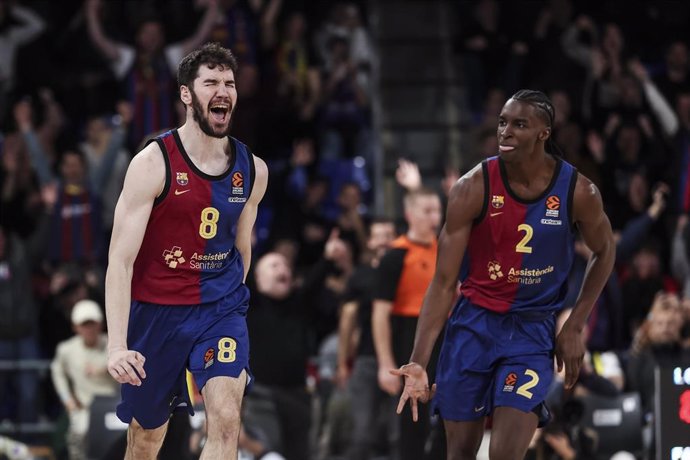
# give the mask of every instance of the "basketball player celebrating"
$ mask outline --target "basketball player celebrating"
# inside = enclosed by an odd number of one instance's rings
[[[450,194],[446,222],[439,239],[437,269],[423,303],[410,363],[390,372],[404,377],[405,384],[398,408],[399,413],[409,399],[416,420],[418,402],[425,402],[434,396],[434,406],[444,421],[447,437],[448,459],[475,459],[482,439],[486,416],[493,415],[490,454],[492,460],[523,458],[536,427],[549,419],[544,400],[552,379],[554,350],[559,370],[565,365],[565,385],[568,389],[575,384],[585,350],[581,336],[587,318],[613,267],[615,250],[611,228],[598,189],[569,164],[546,149],[555,117],[553,105],[542,92],[521,89],[507,101],[500,114],[498,128],[499,155],[484,161],[455,183]],[[554,342],[555,314],[563,307],[567,277],[573,258],[575,228],[592,251],[582,289],[571,316]],[[426,368],[434,343],[447,318],[448,323],[437,370],[436,384],[429,389]],[[449,318],[461,263],[463,262],[461,296]]]
[[[264,162],[252,154],[244,144],[229,136],[230,122],[237,99],[234,77],[238,68],[231,51],[216,44],[208,44],[184,57],[178,68],[180,97],[187,110],[186,124],[158,137],[135,156],[130,165],[116,209],[106,280],[106,305],[109,336],[108,371],[122,386],[122,400],[117,409],[117,416],[129,425],[126,459],[155,459],[162,443],[171,411],[182,405],[192,412],[185,376],[185,368],[191,372],[204,398],[208,433],[201,459],[236,458],[240,423],[241,399],[248,381],[248,341],[245,318],[250,293],[244,284],[251,257],[250,238],[259,203],[266,189],[268,172]]]

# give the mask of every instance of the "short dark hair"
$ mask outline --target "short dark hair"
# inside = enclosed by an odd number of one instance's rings
[[[190,86],[198,75],[198,72],[201,65],[205,65],[212,69],[218,66],[229,69],[236,73],[238,68],[237,60],[230,49],[223,47],[217,43],[207,43],[200,48],[193,51],[183,58],[179,65],[177,74],[178,86]]]

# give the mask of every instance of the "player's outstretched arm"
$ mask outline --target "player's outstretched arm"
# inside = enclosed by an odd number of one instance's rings
[[[258,206],[265,193],[268,182],[268,169],[266,163],[258,157],[252,155],[254,160],[255,168],[255,181],[253,186],[251,195],[245,204],[239,219],[238,223],[236,239],[236,246],[242,257],[244,268],[244,275],[243,279],[245,282],[250,267],[251,259],[251,239],[252,229],[257,216]]]
[[[417,401],[426,402],[433,394],[433,388],[429,388],[427,375],[425,370],[437,338],[448,316],[455,295],[460,267],[468,243],[474,220],[480,215],[484,201],[484,188],[482,165],[478,165],[458,180],[451,189],[447,208],[446,223],[440,233],[436,269],[434,276],[426,293],[417,326],[413,351],[410,359],[410,363],[391,373],[405,377],[405,384],[398,408],[399,414],[409,398],[412,407],[413,419],[417,421]]]
[[[585,353],[585,345],[582,339],[582,332],[593,306],[605,285],[611,273],[615,260],[615,244],[609,219],[604,212],[600,193],[596,186],[586,177],[579,174],[574,194],[573,207],[573,216],[584,241],[592,253],[587,266],[582,288],[571,315],[564,325],[557,338],[556,349],[556,356],[559,372],[565,364],[566,371],[565,382],[565,388],[571,388],[576,383],[583,357]]]
[[[131,285],[133,265],[141,245],[155,198],[163,189],[165,181],[165,165],[161,150],[156,143],[151,143],[134,157],[128,169],[123,188],[115,210],[114,222],[109,253],[109,262],[106,274],[106,313],[108,329],[108,371],[118,382],[140,385],[145,373],[143,368],[144,358],[140,353],[127,348],[127,333],[131,296]]]

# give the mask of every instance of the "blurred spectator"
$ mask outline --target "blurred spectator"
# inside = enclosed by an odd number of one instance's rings
[[[352,434],[345,457],[348,460],[368,460],[373,454],[376,441],[383,438],[385,446],[388,440],[387,432],[381,437],[377,428],[379,419],[384,419],[384,426],[388,429],[393,401],[379,387],[377,381],[377,366],[371,326],[372,304],[376,281],[376,270],[384,253],[395,237],[395,227],[392,221],[384,219],[375,219],[369,226],[369,233],[367,244],[369,259],[357,267],[349,281],[340,312],[338,340],[338,355],[336,381],[341,389],[347,388],[353,425]]]
[[[225,0],[217,0],[219,10],[215,20],[215,24],[209,35],[209,41],[217,42],[227,48],[231,49],[238,62],[240,70],[244,65],[253,66],[258,64],[260,48],[259,38],[260,33],[257,15],[258,6],[263,2],[259,1]]]
[[[41,212],[42,204],[36,176],[31,166],[22,137],[17,133],[6,136],[2,141],[0,172],[0,223],[8,232],[16,232],[22,236],[30,235],[34,230]]]
[[[362,201],[361,191],[357,183],[351,182],[346,182],[341,188],[337,198],[337,203],[340,209],[336,222],[336,226],[340,229],[339,237],[351,244],[354,260],[358,260],[363,251],[366,249],[367,243],[366,225],[362,213],[363,204]]]
[[[166,44],[164,33],[164,26],[161,20],[152,17],[146,18],[139,23],[136,33],[136,47],[114,41],[107,37],[102,27],[100,17],[102,4],[101,0],[86,0],[85,7],[89,35],[93,43],[109,61],[116,78],[122,82],[125,99],[132,104],[135,116],[130,134],[130,150],[134,150],[137,145],[146,135],[175,126],[175,111],[173,107],[177,88],[175,72],[182,57],[201,45],[207,38],[218,15],[217,0],[205,0],[206,10],[203,18],[193,36],[180,43]]]
[[[673,366],[690,363],[690,351],[681,347],[682,312],[679,299],[676,295],[665,292],[659,292],[653,300],[649,314],[637,331],[631,348],[627,371],[627,378],[629,389],[640,393],[644,413],[650,413],[654,412],[655,376],[654,370],[656,366],[668,365]]]
[[[510,35],[511,30],[509,22],[502,22],[501,9],[507,4],[492,0],[480,0],[462,5],[466,9],[471,8],[471,11],[463,11],[458,48],[462,54],[462,68],[467,79],[469,103],[469,107],[475,117],[483,112],[482,103],[487,93],[488,88],[498,87],[508,94],[515,93],[521,80],[528,50],[527,44]]]
[[[333,38],[346,38],[349,45],[349,55],[356,69],[356,77],[357,83],[367,96],[371,95],[370,74],[374,65],[374,51],[367,31],[364,26],[359,8],[354,2],[338,2],[331,9],[329,17],[323,24],[316,37],[317,46],[322,60],[326,69],[333,69],[333,56],[329,44]]]
[[[31,282],[31,271],[37,266],[45,247],[41,240],[46,234],[40,234],[30,240],[25,241],[15,234],[7,232],[5,226],[0,223],[0,359],[9,362],[18,363],[22,360],[36,360],[40,358],[38,339],[38,309],[34,299]],[[36,422],[38,418],[38,374],[33,370],[12,369],[0,371],[0,386],[2,397],[0,401],[0,419],[7,418],[21,422]],[[10,391],[6,390],[9,382],[11,384]]]
[[[60,184],[56,201],[46,204],[46,211],[53,215],[52,234],[54,238],[48,257],[53,264],[76,262],[88,267],[98,267],[102,262],[103,252],[104,224],[101,213],[102,197],[114,176],[115,164],[123,144],[126,130],[124,128],[131,118],[131,112],[126,104],[121,104],[120,108],[122,125],[114,131],[105,147],[105,152],[98,152],[94,147],[95,139],[87,139],[87,151],[91,153],[90,162],[82,150],[68,144],[62,151],[58,161]],[[32,164],[38,174],[41,184],[47,184],[56,180],[52,172],[47,155],[43,149],[33,128],[31,105],[26,101],[22,101],[15,106],[15,120],[25,139]],[[113,196],[108,196],[108,203],[113,211]]]
[[[392,396],[399,396],[402,389],[401,379],[389,372],[409,359],[412,350],[417,322],[424,295],[434,273],[437,251],[436,237],[441,219],[441,205],[439,197],[431,190],[420,188],[407,194],[404,199],[405,217],[409,227],[406,234],[393,241],[389,250],[383,257],[378,268],[372,318],[372,330],[378,365],[378,382],[381,389]],[[429,405],[420,405],[419,410],[419,421],[414,423],[408,405],[394,423],[397,455],[402,459],[425,459],[426,444],[431,432]],[[437,349],[430,361],[429,380],[433,381],[435,373],[434,365],[438,356]]]
[[[131,106],[126,102],[119,102],[117,109],[118,114],[109,119],[104,116],[93,116],[87,120],[85,139],[78,147],[84,152],[87,162],[91,185],[98,193],[101,199],[103,226],[107,237],[112,229],[114,210],[122,188],[126,171],[129,164],[130,156],[125,147],[125,141],[126,131],[133,115]]]
[[[267,439],[267,448],[275,450],[290,460],[309,459],[309,434],[311,426],[311,405],[310,396],[306,389],[307,361],[315,350],[314,338],[316,294],[321,288],[327,275],[334,271],[334,262],[346,251],[344,243],[333,233],[324,250],[323,259],[310,270],[301,287],[296,287],[293,282],[293,273],[284,256],[274,252],[267,253],[256,262],[252,290],[252,306],[247,316],[252,354],[251,368],[255,379],[252,390],[245,399],[245,418],[250,425],[263,431]],[[280,352],[276,352],[275,344],[280,344]]]
[[[318,106],[321,89],[317,58],[314,48],[310,45],[305,15],[293,10],[282,22],[279,33],[276,25],[279,9],[275,7],[275,11],[267,12],[263,20],[266,52],[268,60],[266,79],[268,92],[266,96],[270,102],[267,108],[265,123],[271,128],[265,132],[261,149],[269,158],[286,158],[294,140],[310,136],[313,131],[313,121]]]
[[[89,422],[89,409],[95,395],[114,395],[119,387],[118,383],[107,373],[107,337],[103,332],[103,314],[99,305],[91,300],[82,300],[75,304],[71,313],[71,320],[76,335],[70,339],[59,344],[51,366],[52,379],[57,393],[69,416],[69,426],[67,440],[70,460],[79,460],[86,459],[86,445]]]
[[[46,28],[43,20],[31,10],[8,0],[1,0],[0,5],[0,124],[4,124],[6,113],[9,107],[9,95],[15,83],[15,55],[19,47],[37,37]]]
[[[320,116],[320,122],[322,133],[322,158],[327,159],[361,156],[368,160],[372,160],[369,148],[370,140],[369,101],[364,88],[360,84],[357,79],[357,66],[350,56],[350,46],[346,37],[332,36],[327,44],[331,60],[323,76],[322,112]]]
[[[650,311],[649,308],[653,305],[653,301],[657,293],[665,288],[664,280],[659,252],[659,246],[655,242],[650,241],[639,249],[632,258],[629,276],[622,282],[622,287],[625,323],[629,334],[633,335],[638,328],[644,321]]]
[[[670,43],[667,47],[665,54],[665,66],[662,72],[654,78],[655,83],[668,101],[675,101],[679,94],[690,92],[690,64],[687,44],[683,41],[677,40]]]

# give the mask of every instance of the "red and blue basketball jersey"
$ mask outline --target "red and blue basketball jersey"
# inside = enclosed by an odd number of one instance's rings
[[[491,157],[482,163],[485,189],[484,207],[481,214],[472,228],[463,266],[461,293],[472,303],[496,312],[521,311],[552,311],[561,309],[567,289],[567,278],[573,261],[574,251],[574,226],[572,218],[572,207],[574,190],[577,178],[577,171],[572,165],[558,158],[551,182],[542,195],[532,200],[521,199],[510,189],[504,164],[498,157]]]
[[[132,300],[163,305],[193,305],[216,301],[232,293],[243,283],[244,269],[242,258],[235,245],[238,219],[251,193],[254,178],[253,156],[246,145],[230,137],[231,163],[226,172],[218,176],[211,176],[199,170],[190,159],[182,144],[177,130],[171,130],[156,138],[166,162],[166,180],[164,189],[154,204],[142,244],[135,262],[132,281]]]

